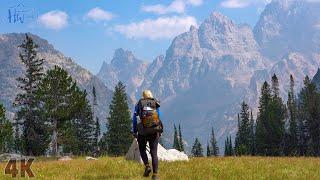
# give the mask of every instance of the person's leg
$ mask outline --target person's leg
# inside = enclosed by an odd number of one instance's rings
[[[159,135],[158,133],[154,135],[153,135],[148,138],[149,142],[151,157],[152,157],[152,161],[153,173],[156,174],[158,173],[158,160],[157,151],[159,139]]]
[[[146,152],[146,147],[147,141],[145,136],[139,135],[138,136],[137,140],[138,142],[140,154],[142,160],[145,165],[149,165],[148,160],[148,158]]]
[[[146,177],[148,177],[151,171],[151,168],[149,164],[148,159],[146,152],[146,146],[147,140],[145,136],[138,135],[137,141],[138,139],[139,149],[141,158],[143,161],[145,166],[145,170],[144,175]]]

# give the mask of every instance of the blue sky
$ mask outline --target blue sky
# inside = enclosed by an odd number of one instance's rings
[[[99,71],[100,67],[104,61],[109,62],[112,58],[115,49],[119,47],[133,51],[136,57],[146,61],[151,61],[157,56],[165,53],[171,42],[173,37],[188,30],[191,24],[198,25],[214,11],[218,11],[226,15],[232,19],[237,23],[246,23],[253,26],[258,19],[261,12],[268,0],[165,0],[161,1],[149,0],[77,0],[56,0],[52,1],[28,0],[2,0],[0,10],[0,33],[23,32],[30,32],[48,40],[57,49],[66,55],[74,59],[77,63],[86,68],[95,74]],[[23,14],[25,18],[15,19],[22,16]],[[9,19],[9,10],[11,14]]]

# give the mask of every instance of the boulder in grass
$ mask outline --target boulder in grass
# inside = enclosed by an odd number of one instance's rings
[[[92,157],[88,156],[87,155],[86,160],[97,160],[99,159]]]
[[[167,150],[162,146],[159,143],[158,145],[158,159],[161,161],[166,161],[170,162],[177,161],[188,161],[189,159],[187,155],[183,152],[181,152],[175,149],[171,149]],[[134,139],[125,157],[128,160],[133,160],[138,162],[143,163],[143,162],[140,156],[139,148],[138,143],[136,139]],[[147,144],[147,151],[148,159],[151,160],[151,159],[149,147]]]
[[[69,156],[64,156],[62,157],[61,157],[57,160],[60,161],[69,161],[73,159]]]

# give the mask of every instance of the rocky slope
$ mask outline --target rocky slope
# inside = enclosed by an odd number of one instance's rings
[[[45,40],[33,34],[28,34],[33,38],[35,43],[39,45],[38,53],[39,57],[45,59],[44,68],[46,70],[51,69],[55,64],[67,70],[73,78],[81,88],[86,89],[89,95],[89,99],[92,100],[92,87],[95,86],[97,91],[98,106],[96,114],[98,115],[101,122],[101,126],[105,128],[105,123],[108,110],[111,99],[112,91],[107,88],[98,78],[85,69],[78,65],[70,58],[66,57],[61,53],[53,48],[54,47]],[[19,52],[18,45],[22,43],[25,38],[25,34],[12,33],[10,34],[4,34],[0,35],[0,102],[3,102],[8,110],[8,111],[13,112],[16,110],[12,107],[12,103],[18,91],[16,77],[23,76],[25,69],[18,56]]]

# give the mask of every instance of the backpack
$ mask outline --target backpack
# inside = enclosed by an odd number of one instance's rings
[[[160,107],[160,105],[158,101],[152,98],[147,98],[149,99],[141,99],[138,103],[139,107],[139,111],[138,114],[142,123],[144,128],[152,128],[156,127],[160,125],[160,121],[159,116],[157,110],[158,107]]]

